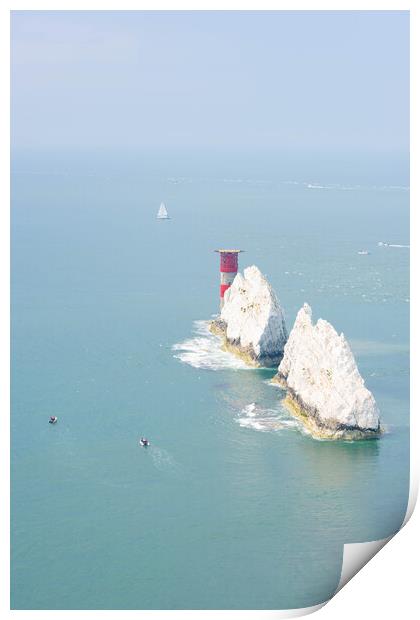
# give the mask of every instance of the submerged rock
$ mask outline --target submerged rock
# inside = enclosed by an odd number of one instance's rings
[[[380,431],[379,411],[372,393],[364,386],[364,381],[359,372],[352,352],[342,333],[340,337],[330,323],[320,318],[314,326],[312,322],[312,310],[308,304],[304,304],[297,314],[296,320],[284,350],[284,356],[279,366],[278,373],[274,379],[287,389],[288,393],[285,403],[304,423],[313,436],[334,439],[360,439],[379,436]]]
[[[253,366],[270,367],[277,366],[282,358],[287,336],[283,311],[271,286],[256,266],[252,266],[244,269],[244,275],[238,273],[229,289],[224,294],[224,305],[219,318],[212,322],[210,328],[212,332],[221,335],[224,339],[224,346]]]

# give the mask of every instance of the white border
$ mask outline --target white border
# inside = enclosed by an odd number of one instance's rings
[[[70,1],[60,0],[43,2],[10,0],[0,11],[1,74],[3,91],[0,101],[1,111],[0,120],[3,138],[0,158],[1,168],[2,208],[0,212],[0,284],[3,297],[0,306],[0,356],[0,391],[2,400],[0,441],[3,462],[1,482],[2,498],[9,498],[9,379],[9,225],[9,146],[5,136],[9,136],[9,51],[10,47],[9,28],[9,10],[204,10],[411,10],[411,111],[420,110],[418,94],[419,22],[418,10],[415,1],[403,2],[387,1],[351,2],[333,1],[325,2],[307,1],[283,2],[219,1],[210,2],[163,0],[123,0],[119,3],[111,0]],[[352,618],[356,612],[363,617],[392,613],[410,617],[417,606],[417,584],[414,580],[418,570],[418,560],[413,550],[419,541],[420,521],[417,511],[402,533],[398,535],[330,603],[319,612],[319,617]],[[9,502],[2,511],[1,553],[6,569],[2,571],[0,609],[5,616],[19,617],[23,614],[41,618],[52,614],[56,617],[84,614],[119,618],[123,614],[137,614],[157,620],[170,618],[242,618],[289,617],[297,615],[290,612],[262,611],[139,611],[61,611],[12,611],[8,610],[9,592]],[[419,468],[416,446],[419,434],[416,416],[411,416],[411,480],[409,505],[405,524],[413,511],[418,490]],[[418,287],[415,282],[414,266],[419,264],[418,236],[414,233],[418,230],[419,218],[416,209],[411,208],[411,291],[412,317],[418,313]],[[420,169],[418,158],[418,118],[411,114],[411,205],[419,205],[416,175]],[[418,412],[418,392],[415,384],[419,335],[418,323],[411,319],[411,412]]]

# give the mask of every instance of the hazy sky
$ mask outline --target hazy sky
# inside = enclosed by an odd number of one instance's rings
[[[19,147],[110,147],[219,146],[225,148],[342,149],[402,151],[408,149],[409,61],[409,12],[136,12],[22,11],[12,13],[12,145]]]

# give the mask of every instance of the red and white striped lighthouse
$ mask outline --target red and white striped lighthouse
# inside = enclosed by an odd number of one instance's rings
[[[238,254],[243,250],[219,249],[214,251],[220,253],[220,308],[222,308],[224,303],[224,295],[226,291],[231,285],[238,271]]]

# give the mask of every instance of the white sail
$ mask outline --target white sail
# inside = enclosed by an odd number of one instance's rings
[[[160,219],[167,219],[169,218],[167,210],[165,204],[162,202],[160,205],[157,215],[157,218]]]

